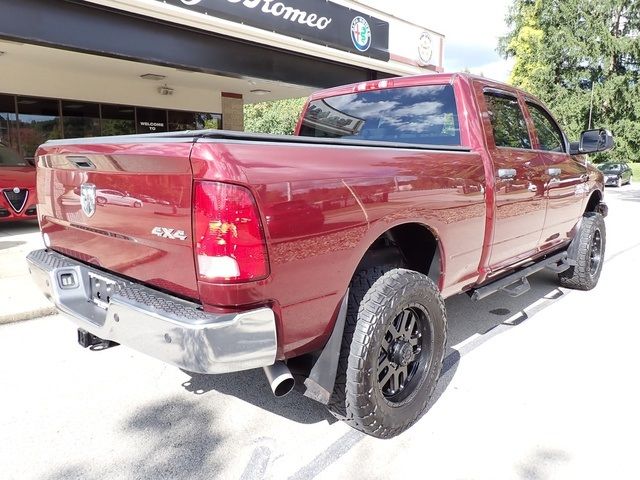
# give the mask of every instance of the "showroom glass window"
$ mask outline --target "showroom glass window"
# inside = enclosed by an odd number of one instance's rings
[[[70,101],[62,100],[63,127],[65,138],[76,138],[100,136],[100,113],[99,104],[74,101]]]
[[[0,95],[0,143],[18,152],[18,137],[17,118],[15,106],[15,97],[10,95]]]
[[[40,145],[48,140],[62,138],[62,132],[61,128],[59,102],[58,100],[17,96],[20,133],[20,145],[22,155],[28,158],[32,158]]]
[[[196,130],[196,116],[193,112],[179,111],[168,111],[168,131]]]
[[[133,106],[129,106],[106,104],[101,104],[101,135],[123,135],[134,134],[136,133],[135,122],[135,109]]]
[[[196,113],[196,129],[222,129],[222,117],[220,114],[206,113]]]
[[[137,133],[141,134],[150,133],[167,132],[167,111],[158,109],[146,108],[137,108]]]

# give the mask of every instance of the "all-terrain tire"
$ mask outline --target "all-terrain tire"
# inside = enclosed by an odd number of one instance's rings
[[[603,267],[606,242],[606,229],[604,219],[600,213],[590,212],[583,216],[581,226],[576,237],[573,241],[578,242],[576,265],[563,272],[558,275],[560,284],[564,287],[581,290],[592,290],[597,284]]]
[[[356,273],[350,285],[350,293],[346,323],[336,382],[329,408],[334,415],[364,433],[381,438],[390,438],[409,428],[420,416],[426,408],[435,388],[440,374],[446,343],[446,317],[444,303],[436,285],[427,276],[414,271],[398,268],[375,267]],[[389,332],[403,321],[408,310],[417,312],[414,323],[425,329],[425,335],[417,335],[420,339],[413,338],[413,342],[420,342],[414,355],[414,362],[404,366],[412,369],[412,374],[396,377],[399,383],[403,377],[407,388],[403,391],[398,390],[395,395],[385,393],[383,387],[390,384],[380,385],[379,368],[381,357],[387,361],[384,353],[390,350]],[[399,337],[393,344],[399,351],[409,341],[408,336],[406,341]]]

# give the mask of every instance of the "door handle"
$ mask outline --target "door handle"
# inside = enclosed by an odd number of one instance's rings
[[[557,177],[561,175],[562,174],[562,170],[559,168],[549,168],[547,171],[548,175],[552,176],[553,177]]]
[[[504,179],[513,179],[516,177],[517,173],[515,169],[500,169],[499,168],[498,173],[499,178]]]

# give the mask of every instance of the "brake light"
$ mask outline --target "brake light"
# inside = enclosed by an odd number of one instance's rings
[[[265,237],[257,207],[250,191],[246,188],[226,183],[201,181],[194,184],[194,233],[196,261],[199,279],[208,281],[222,283],[235,283],[263,279],[269,274]]]

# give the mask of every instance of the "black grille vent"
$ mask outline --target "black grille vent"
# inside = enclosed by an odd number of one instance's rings
[[[7,210],[3,208],[0,208],[0,218],[6,217],[10,216],[10,212]]]
[[[27,200],[28,194],[28,189],[22,189],[17,193],[13,190],[7,189],[3,191],[5,197],[15,212],[17,213],[21,212],[25,205]]]

